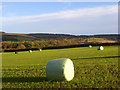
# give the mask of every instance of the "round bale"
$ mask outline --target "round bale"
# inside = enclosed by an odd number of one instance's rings
[[[48,80],[57,81],[65,81],[63,80],[69,81],[73,79],[74,75],[74,67],[73,63],[70,59],[64,58],[62,59],[57,59],[51,60],[47,63],[46,70],[46,76]]]
[[[99,46],[98,45],[97,50],[103,50],[104,49],[103,46]]]
[[[42,49],[39,49],[39,51],[42,51]]]
[[[17,50],[16,52],[15,50],[15,54],[18,54]]]
[[[89,48],[93,47],[91,46],[93,45],[89,45]]]
[[[29,53],[33,52],[31,51],[33,50],[29,50]]]

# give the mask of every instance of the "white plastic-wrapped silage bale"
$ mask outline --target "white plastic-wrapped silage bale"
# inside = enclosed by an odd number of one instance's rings
[[[57,59],[51,60],[47,63],[46,70],[46,76],[48,80],[57,81],[65,81],[63,80],[69,81],[73,79],[74,75],[74,67],[73,63],[70,59],[64,58],[62,59]]]
[[[39,49],[39,51],[42,51],[42,49]]]
[[[91,46],[93,45],[89,45],[89,48],[93,47]]]
[[[99,46],[98,45],[97,50],[103,50],[104,49],[103,46]]]
[[[33,52],[31,51],[33,50],[29,50],[29,53]]]

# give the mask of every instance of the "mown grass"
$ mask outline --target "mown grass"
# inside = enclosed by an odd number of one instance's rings
[[[89,48],[87,47],[74,48],[64,49],[44,50],[40,52],[41,51],[33,51],[32,53],[26,52],[19,52],[18,54],[10,53],[3,53],[2,56],[2,65],[3,63],[2,70],[2,87],[5,88],[119,88],[120,86],[118,77],[118,57],[119,59],[118,50],[118,46],[105,46],[103,51],[98,51],[96,47]],[[48,61],[53,59],[57,59],[58,58],[69,58],[73,61],[75,69],[75,76],[73,80],[69,82],[65,81],[59,82],[51,82],[46,79],[46,74],[45,69],[46,71],[46,65]]]

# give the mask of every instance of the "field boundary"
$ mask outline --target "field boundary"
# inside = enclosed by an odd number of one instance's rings
[[[88,47],[89,45],[96,46],[107,46],[120,45],[120,43],[118,42],[116,43],[90,43],[77,45],[72,45],[66,46],[52,47],[46,47],[42,48],[42,50],[55,49],[61,49],[70,48],[83,47]],[[9,52],[22,51],[35,50],[39,50],[39,48],[30,48],[26,49],[22,49],[8,50],[4,50],[4,52]]]

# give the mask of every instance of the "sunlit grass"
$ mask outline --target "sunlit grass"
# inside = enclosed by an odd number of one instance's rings
[[[19,52],[18,54],[10,53],[4,53],[2,54],[2,58],[3,66],[2,73],[3,79],[2,77],[3,84],[3,88],[61,88],[87,88],[117,88],[119,87],[118,72],[118,46],[105,46],[103,51],[98,51],[96,47],[89,48],[87,47],[74,48],[64,49],[44,50],[40,52],[41,51],[34,51],[31,53],[27,52]],[[46,78],[46,65],[48,61],[53,59],[57,59],[58,58],[69,58],[73,61],[75,69],[75,76],[73,80],[69,82],[65,81],[59,82],[49,82]]]

